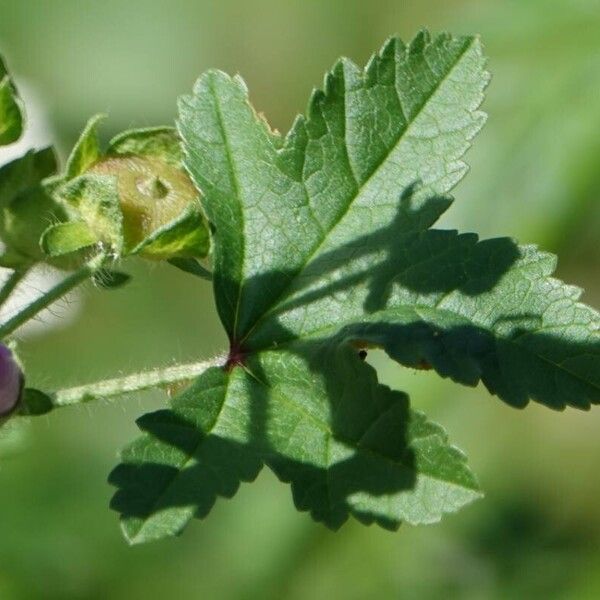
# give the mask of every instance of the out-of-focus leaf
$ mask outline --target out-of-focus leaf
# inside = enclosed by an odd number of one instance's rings
[[[0,55],[0,146],[10,144],[16,141],[21,137],[23,129],[23,117],[21,103],[14,85],[8,73],[4,61]]]
[[[6,247],[0,257],[0,264],[5,267],[19,269],[25,268],[46,258],[39,245],[39,239],[50,223],[65,219],[64,209],[54,200],[44,184],[44,180],[56,172],[56,156],[52,147],[37,151],[32,151],[0,168],[0,237]]]

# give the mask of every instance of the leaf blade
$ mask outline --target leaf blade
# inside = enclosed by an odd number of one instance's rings
[[[329,128],[335,133],[344,125],[340,123],[341,103],[345,102],[344,76],[349,72],[355,86],[364,85],[375,58],[363,73],[348,61],[341,62],[325,80],[326,91],[313,94],[307,117],[298,119],[283,144],[255,115],[248,101],[246,88],[239,79],[231,79],[222,73],[211,72],[199,79],[193,96],[180,99],[179,129],[187,155],[186,166],[204,195],[204,205],[211,221],[215,224],[215,283],[220,315],[231,338],[239,340],[245,336],[264,312],[301,274],[308,262],[327,249],[332,230],[337,239],[344,235],[336,226],[347,215],[350,222],[364,215],[364,204],[373,201],[373,194],[381,195],[380,204],[386,205],[390,194],[381,183],[381,179],[391,179],[390,170],[398,175],[397,156],[376,157],[373,169],[354,185],[347,183],[356,178],[346,159],[349,145],[358,147],[369,134],[358,123],[355,128],[358,141],[347,142],[341,133],[325,135]],[[448,72],[441,70],[432,84],[442,90],[438,105],[451,97],[467,116],[462,132],[446,143],[444,151],[428,162],[427,156],[399,172],[400,180],[410,186],[420,179],[425,179],[423,190],[446,193],[465,172],[460,158],[468,146],[468,141],[483,124],[483,116],[478,109],[487,80],[480,46],[474,38],[454,38],[439,36],[432,41],[423,33],[406,52],[399,40],[386,45],[378,60],[406,75],[410,67],[410,53],[436,52],[437,45],[456,45],[462,52],[455,53],[454,60],[473,76],[461,90],[465,92],[460,100],[455,89],[448,89]],[[387,141],[386,150],[388,154],[397,149],[406,131],[405,127],[398,130],[396,138]],[[438,177],[440,170],[453,170],[457,177]],[[430,89],[423,90],[424,105],[434,97]],[[393,207],[381,213],[381,220],[393,218]],[[359,106],[355,121],[361,120],[363,106]],[[323,198],[323,188],[331,191],[331,198]],[[271,289],[271,298],[265,298],[264,287]],[[295,239],[289,235],[290,224],[294,227]],[[418,122],[421,111],[416,111],[414,124]],[[388,95],[398,95],[395,87]],[[452,72],[452,61],[445,67]],[[425,121],[432,118],[426,112]]]
[[[579,301],[582,290],[564,284],[552,276],[556,265],[556,258],[531,246],[518,246],[507,238],[480,241],[473,235],[433,229],[405,236],[392,229],[391,238],[399,243],[400,252],[369,246],[371,254],[360,257],[357,253],[352,264],[337,270],[335,279],[316,277],[313,285],[264,322],[261,330],[249,342],[254,350],[293,343],[297,339],[338,337],[338,342],[380,346],[396,361],[413,368],[432,367],[441,375],[464,385],[475,385],[481,380],[491,392],[513,406],[524,407],[531,399],[556,410],[571,406],[585,409],[600,402],[600,314]],[[342,253],[339,263],[347,263]]]
[[[122,528],[128,542],[136,544],[178,534],[193,516],[204,517],[219,496],[230,497],[236,492],[240,481],[252,481],[261,469],[260,461],[243,449],[236,439],[236,432],[229,432],[221,422],[222,415],[227,413],[229,383],[223,369],[210,368],[187,390],[173,402],[173,409],[147,414],[137,422],[146,433],[123,451],[121,464],[110,474],[109,482],[118,487],[110,506],[121,513]]]
[[[336,530],[351,516],[363,522],[375,522],[386,528],[397,528],[402,521],[413,524],[438,522],[444,513],[453,512],[482,496],[478,483],[466,464],[465,456],[448,443],[446,434],[441,427],[427,421],[423,415],[409,409],[407,396],[378,383],[375,371],[360,360],[350,347],[319,342],[314,346],[300,345],[260,354],[260,378],[264,376],[269,383],[268,418],[265,428],[266,446],[264,461],[282,480],[290,483],[297,509],[310,511],[312,518]]]

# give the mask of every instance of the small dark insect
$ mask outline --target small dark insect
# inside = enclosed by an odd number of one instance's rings
[[[430,370],[432,369],[432,365],[427,361],[425,359],[421,359],[417,365],[415,367],[416,369],[425,370]]]
[[[359,358],[364,361],[366,359],[367,355],[367,351],[363,349],[361,349],[358,354]]]

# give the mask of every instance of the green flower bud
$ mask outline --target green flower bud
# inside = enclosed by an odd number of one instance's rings
[[[95,129],[98,117],[90,122],[67,164],[67,180],[56,191],[69,214],[69,221],[49,229],[43,236],[42,245],[49,254],[56,255],[95,243],[103,244],[114,256],[139,255],[149,259],[202,258],[209,252],[208,228],[202,213],[199,194],[183,167],[179,139],[172,128],[158,128],[125,132],[113,140],[104,154],[99,149]]]
[[[117,189],[122,217],[124,253],[138,253],[148,258],[170,258],[174,256],[204,256],[207,249],[206,245],[207,239],[205,225],[201,213],[198,193],[184,170],[159,159],[151,157],[128,156],[123,157],[110,157],[102,160],[88,171],[93,174],[111,175],[117,178]],[[158,232],[172,224],[180,223],[182,215],[189,215],[193,221],[190,233],[197,229],[196,240],[187,239],[175,252],[170,244],[164,245],[150,243]]]

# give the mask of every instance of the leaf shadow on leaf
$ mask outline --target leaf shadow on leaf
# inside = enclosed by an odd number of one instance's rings
[[[418,369],[434,369],[441,376],[463,385],[475,386],[481,381],[489,392],[514,408],[523,408],[532,400],[555,410],[562,410],[570,406],[588,411],[592,404],[600,403],[600,372],[597,367],[600,360],[600,340],[587,343],[571,342],[549,334],[516,327],[503,336],[495,336],[488,330],[470,325],[454,326],[446,328],[424,320],[404,325],[378,321],[348,326],[339,332],[338,337],[347,341],[368,340],[369,344],[383,348],[392,359],[403,365]],[[531,317],[525,314],[519,317],[525,322]]]
[[[568,405],[585,409],[600,401],[600,339],[584,321],[593,317],[591,309],[575,324],[588,333],[584,342],[574,341],[560,331],[548,331],[541,314],[507,307],[505,313],[483,327],[476,324],[459,310],[436,309],[451,294],[460,294],[459,304],[495,291],[503,278],[522,257],[524,251],[511,238],[497,238],[480,241],[476,235],[429,228],[451,204],[450,198],[434,196],[414,202],[419,190],[416,182],[402,193],[395,218],[391,224],[318,256],[309,266],[286,298],[280,298],[244,341],[251,353],[268,349],[293,347],[295,351],[309,358],[322,343],[336,344],[351,343],[358,347],[376,346],[384,349],[391,358],[408,367],[434,369],[440,375],[463,385],[476,386],[481,380],[489,391],[511,406],[522,408],[532,399],[553,409],[562,410]],[[538,273],[540,284],[524,279],[535,299],[535,294],[555,294],[556,286]],[[312,315],[326,309],[326,331],[311,324]],[[557,304],[565,300],[573,302],[579,292],[567,286],[561,296],[554,296]],[[353,263],[360,265],[353,273],[331,277]],[[501,312],[502,297],[497,295],[491,303]],[[342,299],[331,305],[320,301],[337,295]],[[479,308],[485,322],[489,305],[481,304]],[[300,328],[300,334],[285,325],[289,322]],[[511,286],[503,284],[510,303]],[[394,287],[401,289],[400,295],[394,298]],[[365,288],[362,296],[354,292],[360,287]],[[574,310],[572,303],[565,310]]]
[[[439,196],[419,197],[419,184],[416,182],[406,188],[400,196],[394,219],[387,225],[320,254],[310,262],[300,277],[293,273],[267,273],[253,278],[253,285],[262,285],[266,295],[269,295],[269,282],[283,278],[294,282],[244,336],[242,343],[252,351],[298,337],[297,333],[286,330],[285,324],[277,331],[278,318],[297,309],[322,310],[319,301],[336,296],[341,297],[352,294],[356,288],[365,288],[365,298],[354,308],[353,321],[386,308],[394,287],[399,286],[408,292],[420,295],[445,294],[456,291],[471,297],[490,291],[520,257],[518,245],[511,238],[496,238],[479,242],[477,234],[460,234],[454,230],[429,229],[453,202],[449,197]],[[330,318],[334,324],[338,316],[331,313]]]
[[[151,462],[140,464],[123,463],[113,470],[108,481],[119,489],[111,499],[111,508],[121,513],[124,518],[145,518],[159,511],[179,507],[193,506],[194,517],[202,518],[209,513],[218,496],[233,497],[239,486],[239,482],[233,483],[220,476],[210,461],[205,460],[183,469],[179,469],[170,465]],[[248,460],[248,448],[241,444],[213,435],[206,435],[192,422],[170,410],[164,409],[141,417],[137,422],[141,430],[171,448],[192,456],[202,444],[205,454],[216,462],[216,457],[225,456],[243,466],[241,480],[253,481],[262,466],[252,457]],[[177,483],[175,493],[165,493],[176,479]]]
[[[365,524],[376,523],[387,529],[396,529],[400,523],[398,519],[361,508],[349,500],[356,494],[378,497],[393,496],[414,488],[416,481],[415,455],[408,438],[410,419],[408,396],[378,383],[375,370],[361,360],[357,352],[348,346],[337,347],[325,339],[298,345],[291,350],[317,375],[315,390],[308,389],[310,397],[286,381],[278,382],[273,370],[278,368],[267,358],[250,359],[246,367],[257,382],[252,388],[252,446],[259,448],[264,462],[280,480],[291,484],[294,502],[297,509],[310,512],[313,518],[336,530],[352,515]],[[297,433],[303,430],[307,422],[315,423],[318,434],[305,439]],[[318,417],[324,396],[328,404],[325,417]],[[334,457],[336,446],[344,455],[352,454],[343,458]],[[295,424],[281,427],[288,419]],[[276,351],[272,356],[276,364],[278,360]]]
[[[240,372],[251,368],[250,411],[246,442],[242,443],[215,432],[203,433],[195,423],[176,413],[177,408],[142,417],[139,424],[144,432],[159,442],[189,455],[193,459],[182,469],[150,462],[120,464],[111,474],[110,483],[118,488],[111,505],[126,520],[142,520],[177,507],[191,507],[189,517],[205,518],[218,497],[232,498],[242,481],[252,481],[265,463],[282,482],[291,483],[294,502],[299,510],[310,511],[312,517],[332,529],[338,529],[351,515],[365,524],[375,523],[387,529],[396,529],[403,520],[429,522],[438,520],[442,513],[454,510],[453,506],[434,509],[441,514],[432,517],[430,513],[407,516],[404,495],[410,503],[418,503],[422,497],[415,491],[422,471],[408,430],[415,415],[408,407],[407,396],[377,383],[374,369],[363,361],[351,342],[364,336],[366,332],[357,327],[343,329],[335,338],[298,341],[288,347],[324,382],[329,410],[328,426],[331,442],[349,449],[349,456],[324,465],[315,463],[310,439],[304,440],[310,449],[305,453],[293,427],[282,432],[273,418],[280,420],[286,407],[281,405],[274,416],[274,392],[280,395],[279,384],[268,383],[273,380],[272,366],[263,358],[251,358],[245,368],[233,367]],[[556,409],[563,408],[573,386],[567,377],[549,377],[541,370],[544,364],[531,364],[512,343],[521,336],[528,336],[533,344],[550,351],[578,356],[588,355],[591,375],[600,350],[600,345],[589,346],[570,344],[546,334],[530,334],[516,328],[512,339],[496,341],[488,333],[473,327],[435,328],[418,322],[403,326],[385,327],[386,351],[403,365],[428,359],[440,374],[472,386],[481,378],[490,391],[514,406],[524,406],[530,398]],[[388,406],[374,408],[374,398],[366,394],[361,397],[357,382],[368,380],[374,381],[375,394],[391,395]],[[509,355],[520,372],[508,381],[497,358],[499,354]],[[596,387],[582,384],[577,393],[591,401],[599,401],[600,379],[596,373]],[[243,472],[235,473],[235,482],[223,475],[223,463],[230,465],[250,464]],[[473,478],[465,486],[471,494],[456,502],[455,508],[478,497],[476,482]],[[445,464],[433,475],[443,480]],[[369,335],[371,340],[377,340],[375,323]],[[463,481],[464,474],[450,475],[449,484],[456,477]],[[176,426],[164,427],[165,418]],[[460,472],[461,466],[458,460],[453,467]],[[323,398],[314,398],[316,404],[323,402]],[[589,403],[582,402],[580,408],[587,408]],[[277,350],[269,352],[276,358]]]

